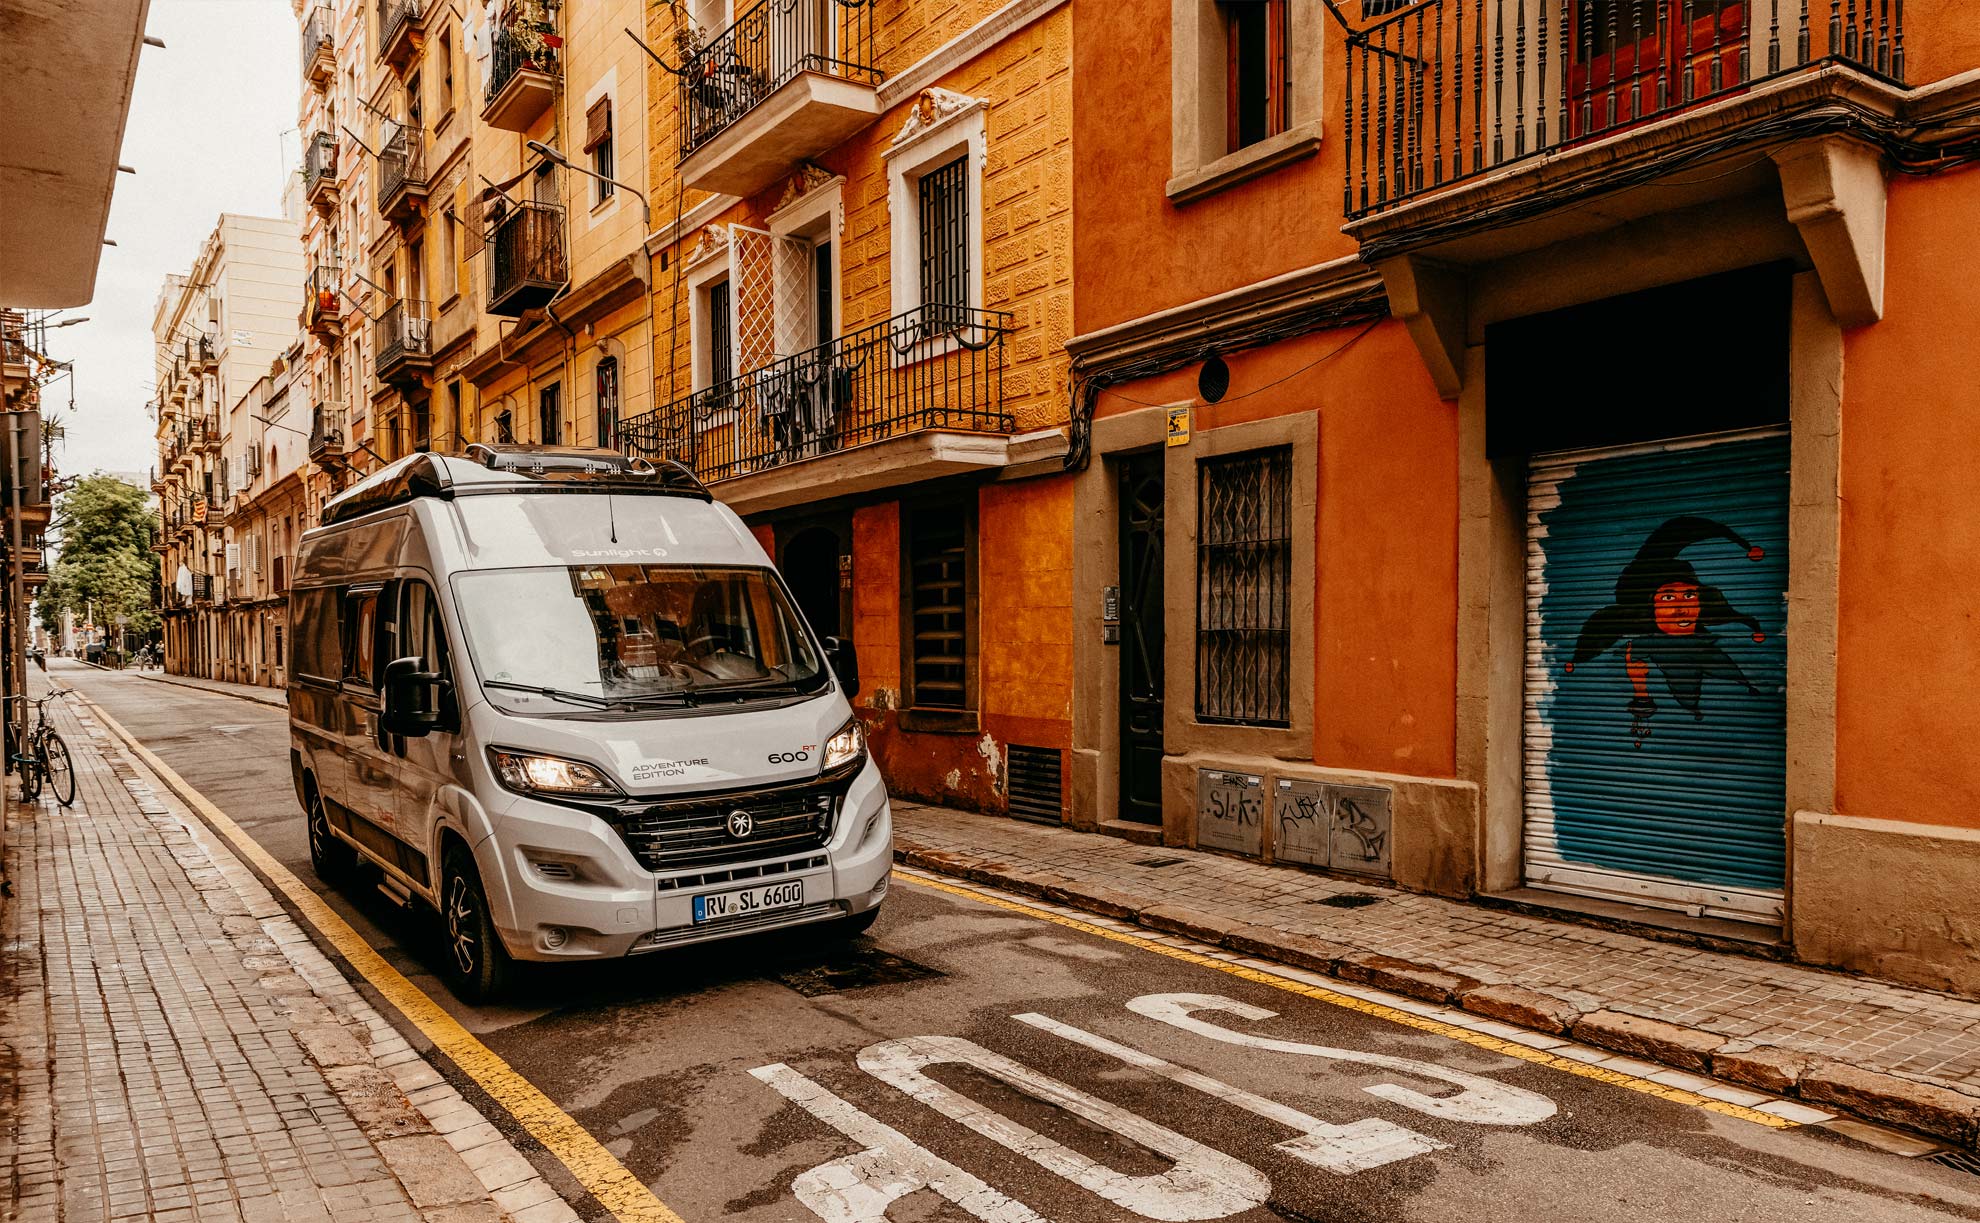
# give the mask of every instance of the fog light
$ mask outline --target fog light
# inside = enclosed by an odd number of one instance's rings
[[[544,946],[549,950],[558,950],[565,946],[568,941],[568,932],[562,927],[550,926],[543,928],[542,935]]]
[[[884,897],[887,892],[890,881],[890,874],[883,874],[879,881],[870,892],[871,899],[876,903]]]

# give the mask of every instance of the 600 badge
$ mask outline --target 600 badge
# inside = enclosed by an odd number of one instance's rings
[[[770,753],[767,757],[768,764],[783,764],[805,762],[809,759],[810,744],[803,749],[794,751]]]

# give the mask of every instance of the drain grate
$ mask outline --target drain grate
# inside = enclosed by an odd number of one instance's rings
[[[1132,862],[1130,865],[1147,868],[1162,868],[1184,863],[1187,860],[1179,857],[1151,857]]]
[[[869,946],[849,946],[832,949],[821,956],[789,970],[772,974],[774,979],[806,997],[815,997],[882,985],[895,984],[940,977],[943,973]]]
[[[1980,1156],[1968,1151],[1953,1149],[1947,1149],[1923,1156],[1925,1160],[1972,1175],[1980,1176]]]
[[[1364,893],[1341,893],[1313,900],[1306,903],[1342,908],[1358,908],[1378,903],[1382,898],[1378,896]]]

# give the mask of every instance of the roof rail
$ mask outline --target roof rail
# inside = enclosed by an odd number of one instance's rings
[[[596,447],[577,447],[475,442],[465,447],[464,454],[488,469],[530,476],[571,479],[602,484],[624,482],[712,499],[705,486],[691,470],[674,460],[653,461],[618,451]]]

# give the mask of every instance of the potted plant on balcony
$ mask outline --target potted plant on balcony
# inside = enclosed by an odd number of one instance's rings
[[[550,5],[544,0],[517,0],[508,10],[508,29],[523,54],[522,69],[554,72],[557,53],[563,40],[557,32]]]

